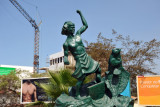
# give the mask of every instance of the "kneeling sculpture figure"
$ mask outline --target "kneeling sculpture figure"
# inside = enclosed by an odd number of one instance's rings
[[[75,28],[75,24],[70,21],[65,22],[62,29],[62,35],[66,35],[68,37],[63,45],[64,51],[64,64],[68,65],[69,64],[68,57],[68,51],[70,51],[74,58],[76,62],[75,70],[72,76],[78,80],[75,87],[72,87],[69,93],[69,96],[65,94],[60,94],[62,95],[58,97],[56,101],[56,107],[124,107],[133,106],[133,102],[131,98],[125,96],[121,96],[120,93],[124,91],[126,87],[129,80],[129,73],[123,69],[122,64],[121,56],[120,55],[120,49],[113,49],[110,57],[109,64],[109,68],[104,78],[101,78],[101,72],[100,65],[87,54],[81,38],[81,35],[88,27],[87,23],[81,12],[82,11],[77,10],[77,13],[80,15],[83,25],[76,33],[74,36]],[[83,82],[86,76],[91,75],[89,74],[96,73],[96,81],[91,82],[83,85]]]

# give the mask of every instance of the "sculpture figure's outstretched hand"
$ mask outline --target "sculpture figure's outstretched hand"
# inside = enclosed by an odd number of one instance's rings
[[[81,14],[81,11],[79,10],[76,11],[78,12],[76,13]]]
[[[76,33],[76,35],[81,35],[88,27],[88,25],[85,19],[80,10],[77,10],[77,13],[80,15],[83,25]]]

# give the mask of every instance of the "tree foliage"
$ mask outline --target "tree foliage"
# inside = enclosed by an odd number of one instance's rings
[[[158,73],[153,71],[156,63],[155,64],[155,59],[157,59],[159,58],[160,50],[160,41],[158,41],[155,39],[151,40],[147,42],[144,42],[140,40],[134,40],[129,37],[131,36],[125,36],[118,34],[117,33],[115,30],[112,30],[113,39],[109,39],[101,35],[101,32],[97,37],[97,41],[95,42],[87,43],[89,42],[85,41],[87,45],[87,51],[89,55],[91,55],[92,58],[99,62],[102,70],[102,75],[104,75],[104,72],[108,70],[108,62],[111,52],[113,48],[121,48],[121,54],[122,58],[123,66],[131,75],[131,84],[132,94],[135,95],[136,93],[136,76],[140,75],[151,74],[153,75]]]
[[[16,75],[15,71],[11,71],[8,75],[1,75],[0,78],[0,90],[13,91],[15,91],[20,88],[20,80],[18,76]]]
[[[11,71],[9,74],[5,75],[0,75],[0,92],[1,90],[10,91],[15,91],[15,92],[21,88],[21,79],[24,78],[32,78],[45,77],[49,77],[49,74],[47,73],[38,73],[40,74],[36,73],[31,73],[27,71],[23,70],[14,70],[16,71]]]
[[[15,71],[11,71],[9,74],[5,75],[0,75],[0,93],[1,91],[0,95],[4,97],[1,99],[0,100],[0,104],[8,105],[13,106],[18,106],[14,104],[18,104],[20,103],[18,99],[19,99],[20,95],[21,81],[22,78],[32,78],[43,77],[45,76],[46,78],[47,74],[49,78],[49,75],[47,73],[33,74],[28,71],[22,70],[20,70],[16,69]]]
[[[21,83],[19,78],[16,74],[15,71],[11,71],[8,75],[0,75],[0,92],[1,90],[0,97],[1,95],[0,104],[3,105],[13,105],[17,103],[19,103],[18,99],[20,96],[20,92],[17,91],[21,88],[20,87]],[[16,72],[19,73],[19,71]]]
[[[32,78],[36,78],[45,77],[49,77],[49,74],[46,72],[42,73],[30,73],[29,77]]]

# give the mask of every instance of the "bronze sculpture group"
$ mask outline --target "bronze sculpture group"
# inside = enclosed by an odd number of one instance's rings
[[[80,15],[83,25],[76,33],[74,36],[75,30],[75,24],[70,21],[65,22],[63,26],[61,34],[67,36],[67,38],[64,44],[63,43],[64,53],[64,64],[68,65],[69,64],[68,57],[68,51],[70,51],[74,58],[76,62],[75,70],[72,76],[78,80],[75,87],[75,96],[73,96],[73,94],[69,96],[65,94],[62,94],[56,101],[56,107],[124,107],[133,106],[133,101],[130,97],[122,96],[119,94],[124,91],[126,87],[129,80],[130,74],[126,71],[125,70],[122,65],[122,61],[120,53],[121,50],[117,48],[113,49],[111,54],[110,56],[108,70],[105,77],[101,79],[101,72],[100,65],[87,54],[81,38],[81,35],[88,27],[87,23],[81,12],[82,11],[77,10],[77,13]],[[85,92],[85,96],[81,96],[83,86],[83,82],[86,76],[91,75],[89,74],[96,73],[96,82],[91,85],[89,85],[85,88],[86,94]]]

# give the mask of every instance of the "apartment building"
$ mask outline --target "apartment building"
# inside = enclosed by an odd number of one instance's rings
[[[55,53],[49,56],[50,63],[49,68],[49,70],[55,71],[66,68],[74,68],[75,64],[75,61],[71,53],[69,51],[68,59],[70,63],[70,64],[66,66],[65,64],[64,66],[64,53],[63,48],[61,52],[59,52]]]

